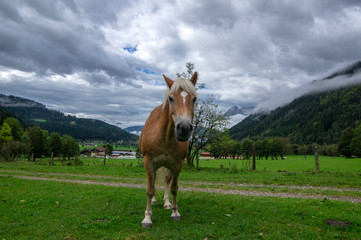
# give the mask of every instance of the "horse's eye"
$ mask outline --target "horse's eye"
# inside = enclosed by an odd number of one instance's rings
[[[171,103],[175,102],[174,101],[174,98],[171,96],[168,97],[168,98]]]

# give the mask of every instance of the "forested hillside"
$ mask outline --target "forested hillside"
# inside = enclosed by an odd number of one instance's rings
[[[18,97],[10,96],[0,95],[0,105],[3,105],[5,109],[14,114],[21,119],[27,124],[41,127],[41,128],[50,132],[57,132],[62,135],[66,134],[71,136],[76,139],[85,140],[95,140],[118,141],[122,140],[132,142],[137,141],[138,136],[129,133],[117,127],[98,120],[91,119],[77,118],[73,116],[67,116],[58,111],[48,109],[43,105],[34,101]]]
[[[319,144],[330,144],[337,143],[342,131],[348,127],[355,128],[357,123],[361,121],[361,85],[359,84],[354,86],[312,95],[306,95],[295,100],[286,106],[278,108],[268,114],[260,113],[251,115],[230,129],[231,138],[238,140],[248,137],[252,139],[260,139],[268,137],[288,137],[293,143],[302,144],[318,143]]]
[[[16,118],[16,115],[10,112],[4,108],[0,106],[0,125],[2,125],[5,119],[11,117]],[[19,122],[23,125],[25,124],[21,121]]]

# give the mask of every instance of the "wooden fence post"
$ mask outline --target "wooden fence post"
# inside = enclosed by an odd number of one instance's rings
[[[256,154],[256,149],[254,145],[252,148],[252,161],[253,159],[252,166],[252,170],[256,170],[256,156],[255,152]]]
[[[318,173],[319,169],[319,165],[318,150],[316,145],[315,150],[315,164],[316,170]]]

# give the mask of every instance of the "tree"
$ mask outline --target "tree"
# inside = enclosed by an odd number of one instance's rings
[[[229,143],[230,145],[230,153],[233,159],[237,158],[238,159],[242,154],[242,144],[240,142],[231,140]]]
[[[11,136],[12,136],[14,140],[18,141],[22,141],[23,129],[18,119],[12,117],[8,117],[10,118],[5,119],[4,123],[6,123],[10,126],[11,130]]]
[[[353,129],[349,127],[350,128],[347,128],[343,131],[342,131],[338,144],[338,149],[340,153],[347,157],[351,157],[352,153],[351,151],[350,144],[353,138],[354,134],[354,133]]]
[[[63,135],[62,140],[62,148],[63,160],[65,160],[65,158],[69,158],[67,159],[70,160],[70,158],[76,156],[79,151],[79,145],[74,141],[73,137],[72,137],[68,135]]]
[[[43,131],[40,127],[30,127],[27,131],[28,139],[29,137],[30,147],[30,151],[32,155],[33,153],[33,161],[35,161],[35,158],[40,157],[41,157],[44,152],[45,144],[44,138]]]
[[[53,153],[53,156],[56,157],[60,156],[62,152],[62,141],[61,136],[57,133],[54,132],[50,134],[48,143],[49,145],[49,149],[50,153]]]
[[[245,159],[249,159],[252,154],[253,149],[254,141],[253,141],[250,139],[244,139],[242,142],[242,152],[243,156]]]
[[[225,158],[230,154],[232,146],[233,141],[231,140],[229,135],[229,131],[225,131],[225,132],[219,134],[215,136],[214,137],[212,141],[209,145],[209,152],[216,158]]]
[[[107,155],[111,155],[113,150],[113,146],[112,145],[108,143],[109,144],[107,144],[103,146],[105,150],[104,163],[105,166],[106,164],[106,157]]]
[[[198,156],[200,151],[206,147],[217,136],[228,124],[228,117],[224,116],[223,112],[218,110],[218,106],[213,102],[213,98],[209,97],[205,100],[200,100],[196,105],[195,113],[194,117],[193,124],[194,129],[191,137],[189,141],[188,155],[187,160],[187,165],[194,166],[194,159],[198,160],[197,161],[197,166],[199,160]]]
[[[11,134],[11,128],[9,124],[4,122],[2,128],[0,130],[0,144],[5,144],[9,141],[13,139],[13,136]]]
[[[22,154],[25,150],[25,145],[23,142],[11,140],[12,141],[9,141],[1,147],[1,156],[7,161],[13,161],[17,158],[22,155]]]
[[[266,148],[267,140],[266,139],[262,140],[257,140],[254,145],[256,153],[256,157],[257,155],[258,159],[260,159],[266,156]]]
[[[352,155],[356,155],[357,157],[361,157],[361,124],[355,128],[353,132],[353,136],[349,147],[352,154]]]

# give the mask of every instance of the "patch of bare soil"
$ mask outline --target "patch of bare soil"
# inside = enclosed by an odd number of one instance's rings
[[[325,222],[330,225],[338,227],[347,227],[353,224],[347,221],[332,219],[326,219]]]

